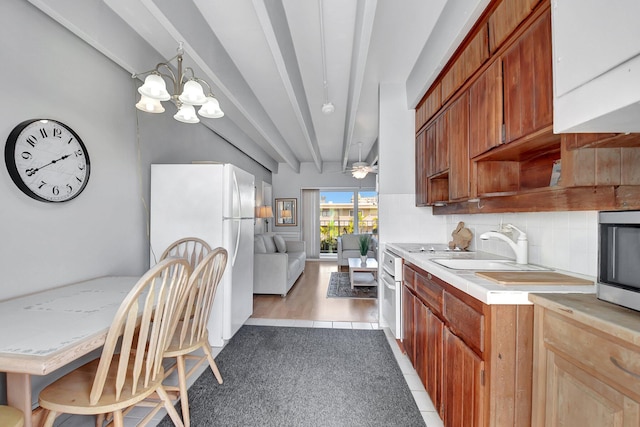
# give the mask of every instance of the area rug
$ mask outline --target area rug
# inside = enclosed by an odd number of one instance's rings
[[[366,299],[373,298],[377,298],[377,286],[355,286],[353,290],[351,287],[350,280],[348,272],[332,272],[327,292],[327,298],[362,298]]]
[[[225,382],[219,385],[208,367],[188,391],[192,427],[225,426],[259,427],[374,426],[425,426],[424,422],[385,336],[383,331],[257,326],[244,325],[215,359]],[[162,427],[169,427],[173,425],[168,415],[158,425]]]

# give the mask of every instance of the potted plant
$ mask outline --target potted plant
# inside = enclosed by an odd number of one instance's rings
[[[361,261],[364,265],[366,263],[370,240],[369,242],[369,236],[367,235],[360,235],[359,238],[359,248]]]

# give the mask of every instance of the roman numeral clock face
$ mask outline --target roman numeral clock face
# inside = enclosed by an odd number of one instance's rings
[[[8,137],[5,149],[5,161],[9,174],[16,185],[26,194],[34,199],[45,202],[64,202],[72,199],[82,192],[88,182],[90,170],[90,161],[85,145],[74,131],[63,123],[53,120],[28,120],[15,127]]]

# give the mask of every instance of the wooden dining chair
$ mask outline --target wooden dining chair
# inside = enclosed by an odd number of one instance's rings
[[[166,390],[179,392],[181,403],[183,422],[188,427],[190,423],[187,389],[187,378],[191,376],[203,362],[207,360],[219,385],[223,382],[222,377],[213,357],[209,343],[207,326],[218,286],[220,282],[227,264],[228,254],[224,248],[216,248],[206,256],[197,266],[189,278],[188,299],[184,309],[184,313],[171,342],[165,353],[165,357],[176,359],[175,363],[165,371],[168,377],[177,367],[178,375],[178,387],[165,385]],[[185,359],[194,359],[198,361],[186,371]],[[194,354],[200,348],[205,355]]]
[[[24,427],[24,417],[23,412],[19,410],[10,406],[0,405],[0,426],[5,427]]]
[[[198,265],[211,250],[211,247],[202,239],[194,237],[187,237],[178,240],[169,245],[161,255],[160,260],[166,259],[168,257],[177,257],[186,259],[189,263],[192,270]]]
[[[44,427],[51,427],[57,415],[63,413],[90,415],[113,414],[113,424],[117,427],[123,426],[123,410],[144,400],[155,392],[160,399],[153,411],[142,422],[144,426],[161,407],[165,408],[176,426],[184,426],[162,383],[165,377],[163,365],[164,353],[170,340],[174,333],[189,293],[189,277],[191,270],[187,261],[179,258],[169,258],[158,263],[142,276],[121,304],[108,331],[101,356],[62,377],[46,387],[39,395],[40,406],[45,410]]]

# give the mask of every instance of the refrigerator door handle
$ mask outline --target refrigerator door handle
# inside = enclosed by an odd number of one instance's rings
[[[233,217],[241,217],[243,212],[242,207],[242,201],[238,180],[236,175],[235,172],[232,172],[234,191],[234,196],[237,200],[238,211],[237,215],[236,212],[232,212]]]
[[[239,220],[231,220],[233,221],[237,221],[238,223],[238,228],[236,234],[236,242],[234,250],[234,252],[231,263],[232,266],[235,265],[236,258],[238,254],[241,236],[241,221]]]
[[[240,217],[242,212],[242,200],[239,186],[237,177],[234,170],[232,171],[234,194],[234,198],[236,198],[238,209],[238,213],[232,212],[232,215]],[[231,221],[238,221],[238,227],[236,233],[236,242],[231,262],[231,266],[235,265],[236,258],[238,253],[241,235],[241,224],[240,220],[235,220],[235,219]],[[232,230],[233,228],[233,222],[232,224]]]

